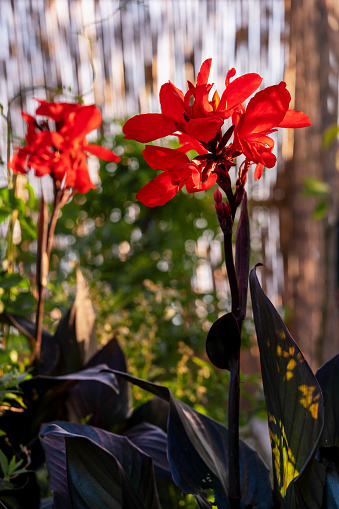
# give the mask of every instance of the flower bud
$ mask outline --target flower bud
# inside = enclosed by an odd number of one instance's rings
[[[222,203],[222,195],[219,189],[217,187],[214,192],[214,198],[216,205],[218,205]]]

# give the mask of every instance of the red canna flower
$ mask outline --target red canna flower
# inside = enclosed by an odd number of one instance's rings
[[[126,138],[133,139],[145,143],[176,133],[186,133],[190,138],[207,143],[217,134],[223,124],[225,119],[231,117],[237,107],[251,95],[261,85],[262,79],[258,74],[247,74],[229,83],[230,77],[235,74],[235,70],[231,70],[228,74],[225,82],[226,88],[220,99],[217,91],[211,101],[207,100],[213,85],[207,83],[211,67],[212,59],[208,59],[202,65],[197,78],[196,86],[189,82],[189,90],[185,95],[170,82],[163,85],[160,90],[161,114],[144,114],[135,116],[126,122],[123,129]]]
[[[176,150],[163,147],[151,146],[147,146],[143,152],[144,160],[154,169],[164,171],[158,175],[150,182],[143,187],[137,194],[137,199],[144,204],[148,206],[158,206],[163,205],[171,199],[185,186],[188,192],[192,193],[210,188],[214,185],[217,179],[217,174],[210,174],[207,180],[203,184],[201,176],[205,166],[204,162],[196,161],[190,161],[186,155]]]
[[[267,88],[259,92],[250,100],[246,110],[243,103],[261,85],[262,79],[258,74],[247,74],[231,81],[236,72],[233,68],[226,74],[225,89],[221,96],[216,91],[210,101],[209,95],[213,85],[208,83],[212,59],[208,59],[202,64],[195,86],[188,81],[188,90],[185,95],[170,82],[162,86],[160,92],[161,114],[145,114],[136,116],[127,121],[123,129],[125,136],[141,142],[148,142],[172,134],[177,136],[181,146],[174,150],[161,147],[147,146],[143,153],[146,162],[153,168],[162,172],[138,192],[137,197],[144,204],[150,206],[162,205],[172,198],[185,186],[187,191],[191,193],[207,189],[217,183],[225,192],[230,203],[233,215],[243,196],[248,170],[251,163],[256,163],[255,180],[259,179],[265,166],[271,168],[276,164],[276,157],[273,153],[274,142],[270,136],[278,127],[302,127],[310,125],[310,120],[304,113],[288,109],[291,98],[284,82]],[[229,173],[230,168],[235,165],[234,159],[243,154],[245,158],[239,169],[235,193],[233,193]],[[221,129],[225,120],[232,118],[232,126],[223,134]],[[186,154],[193,150],[198,154],[190,161]],[[233,142],[229,142],[234,132]]]
[[[272,152],[274,146],[274,142],[268,135],[276,131],[275,127],[303,127],[311,125],[309,117],[302,112],[290,110],[288,109],[291,98],[290,94],[286,88],[286,83],[282,82],[278,85],[271,86],[259,92],[250,100],[246,110],[240,117],[236,126],[234,133],[234,140],[233,149],[238,150],[244,154],[248,162],[253,162],[257,163],[255,174],[255,180],[260,178],[264,167],[271,168],[276,165],[276,157]]]
[[[38,122],[35,118],[22,112],[23,117],[27,124],[26,145],[14,154],[8,165],[15,173],[21,173],[25,174],[31,169],[35,169],[35,176],[40,177],[47,174],[51,175],[57,189],[64,188],[71,188],[80,193],[85,193],[96,186],[91,181],[87,165],[88,154],[92,154],[107,161],[118,162],[120,158],[111,151],[98,145],[89,144],[85,136],[100,125],[102,120],[101,113],[94,105],[86,106],[69,103],[57,103],[38,100],[40,104],[35,114],[50,118],[54,122],[56,130],[51,132],[47,121]]]

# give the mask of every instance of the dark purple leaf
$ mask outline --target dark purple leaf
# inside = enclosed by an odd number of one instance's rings
[[[86,423],[105,429],[109,429],[116,424],[125,420],[131,411],[131,398],[130,385],[125,380],[119,379],[119,392],[114,393],[110,389],[101,384],[95,384],[91,381],[77,383],[71,390],[68,398],[66,404],[68,411],[68,419],[74,422],[80,422],[86,417],[91,416],[90,420]],[[102,349],[97,352],[87,365],[87,369],[96,367],[101,364],[105,364],[110,368],[125,372],[127,369],[125,357],[115,337],[111,339]]]
[[[99,382],[105,385],[118,394],[119,388],[115,376],[105,376],[109,373],[102,370],[107,368],[107,364],[101,364],[96,366],[88,368],[78,372],[60,376],[48,376],[46,375],[37,377],[35,380],[39,383],[39,380],[49,381],[51,383],[57,383],[61,381],[69,382],[73,383],[78,381],[85,382]],[[27,383],[32,382],[31,381],[25,382]]]
[[[250,284],[254,317],[260,354],[262,375],[265,395],[273,456],[273,461],[276,497],[284,507],[295,508],[295,483],[302,496],[306,500],[310,470],[306,467],[313,461],[323,426],[323,400],[320,387],[313,373],[273,305],[264,293],[258,281],[254,268],[250,275]]]
[[[324,429],[320,441],[320,445],[327,447],[336,445],[339,446],[339,354],[338,354],[324,364],[316,373],[316,377],[321,387],[324,400],[325,416]]]
[[[103,385],[111,392],[115,394],[119,391],[118,383],[114,375],[101,371],[108,365],[103,364],[96,367],[91,368],[75,373],[58,377],[44,376],[39,376],[26,381],[21,384],[28,407],[24,412],[19,415],[4,417],[1,422],[3,429],[9,434],[11,441],[19,440],[24,444],[34,439],[37,435],[42,422],[47,422],[59,419],[67,419],[67,398],[73,386],[79,382],[84,385],[88,381],[95,386]]]
[[[166,388],[131,376],[127,374],[114,371],[117,376],[123,378],[157,396],[169,401],[168,430],[168,456],[173,479],[183,492],[198,496],[201,504],[203,499],[204,489],[213,489],[218,509],[228,509],[228,430],[220,424],[192,409],[172,396],[171,392]],[[273,496],[269,478],[269,471],[255,451],[240,440],[241,509],[254,506],[263,509],[273,508]]]
[[[333,509],[339,509],[339,482],[338,465],[332,464],[327,467],[325,490],[324,498],[323,507]]]
[[[154,466],[155,475],[161,477],[172,478],[166,452],[167,448],[167,434],[159,428],[149,423],[142,423],[125,431],[124,435],[135,445],[141,450],[152,458]]]
[[[232,313],[227,313],[219,318],[216,322],[214,322],[208,333],[206,341],[206,352],[211,362],[217,367],[221,369],[226,369],[230,371],[232,362],[238,356],[241,343],[241,339],[238,324],[236,319]]]
[[[127,428],[132,427],[145,422],[152,424],[160,428],[167,433],[167,423],[169,407],[169,403],[166,401],[158,397],[155,397],[150,400],[136,408],[131,416],[128,420],[126,424]]]
[[[38,374],[51,374],[59,361],[60,355],[59,347],[54,340],[54,337],[47,331],[43,329],[42,332],[42,341],[39,366],[38,367]],[[24,335],[28,338],[30,344],[33,348],[35,344],[36,325],[30,320],[22,316],[10,314],[11,313],[3,313],[0,317],[0,321],[7,323],[13,326]]]
[[[54,499],[55,509],[64,509],[75,507],[79,509],[92,509],[106,507],[129,509],[160,509],[154,478],[152,460],[132,444],[127,438],[112,434],[94,427],[70,423],[60,423],[46,426],[41,433],[42,443],[45,449],[47,463]]]

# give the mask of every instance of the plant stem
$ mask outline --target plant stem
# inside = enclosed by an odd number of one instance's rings
[[[232,304],[232,312],[237,319],[240,308],[239,290],[238,285],[234,262],[233,254],[232,237],[232,228],[228,228],[224,230],[224,245],[225,261],[231,294]]]
[[[48,267],[47,245],[48,229],[48,206],[43,196],[42,196],[41,200],[38,224],[38,247],[36,267],[36,280],[38,288],[38,302],[36,316],[36,341],[33,356],[33,362],[38,363],[40,359],[42,336],[43,321],[44,299],[45,288],[47,283]]]
[[[240,476],[239,453],[239,411],[240,389],[240,348],[237,354],[231,362],[229,392],[228,418],[229,438],[229,501],[231,509],[240,509]],[[224,243],[225,261],[231,293],[232,303],[232,312],[236,319],[239,316],[240,308],[240,301],[238,284],[233,257],[232,236],[232,228],[227,228],[224,232]]]
[[[240,364],[240,349],[237,358],[232,361],[230,373],[229,395],[228,418],[229,440],[229,501],[231,509],[240,509],[240,476],[239,453],[239,411],[240,389],[240,378],[239,374]]]
[[[48,211],[47,204],[42,197],[42,203],[40,211],[39,228],[38,233],[39,237],[37,261],[37,273],[36,271],[38,290],[38,302],[36,318],[36,341],[33,359],[35,363],[40,361],[43,323],[44,297],[48,278],[49,264],[55,229],[58,217],[58,214],[61,209],[71,197],[73,193],[68,189],[59,190],[55,189],[55,196],[52,213],[48,223]]]

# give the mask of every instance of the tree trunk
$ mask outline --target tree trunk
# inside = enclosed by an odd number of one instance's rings
[[[338,105],[338,62],[339,46],[338,42],[339,12],[338,2],[321,0],[285,0],[286,25],[289,29],[286,62],[285,80],[292,97],[290,108],[304,111],[310,116],[312,127],[289,130],[283,146],[283,152],[286,162],[284,170],[278,174],[277,187],[283,190],[285,197],[280,204],[281,249],[284,259],[284,276],[285,282],[284,303],[288,311],[288,326],[293,336],[301,347],[308,362],[315,368],[339,351],[339,319],[336,295],[338,274],[336,223],[339,217],[338,206],[339,175],[336,166],[337,144],[336,138],[328,149],[323,149],[322,138],[324,131],[331,125],[337,123]],[[319,198],[303,195],[304,178],[313,177],[328,184],[330,188],[328,212],[323,219],[317,221],[312,217]]]

